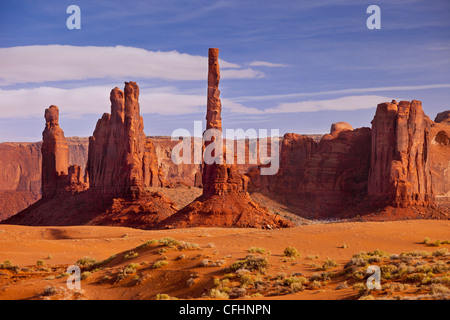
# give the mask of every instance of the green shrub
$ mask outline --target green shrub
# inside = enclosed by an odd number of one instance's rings
[[[157,294],[156,296],[156,300],[178,300],[178,298],[169,296],[168,294]]]
[[[246,269],[250,271],[255,271],[259,272],[264,273],[266,269],[269,265],[267,258],[259,256],[249,255],[247,255],[244,260],[239,260],[232,264],[230,267],[233,271],[235,271],[239,269]]]
[[[256,253],[265,254],[266,252],[267,251],[263,248],[257,247],[252,247],[248,249],[248,252],[251,253]]]
[[[170,248],[177,246],[181,244],[180,242],[170,237],[164,237],[158,241],[159,243],[160,244],[165,246],[172,247]]]
[[[164,260],[158,260],[160,261],[156,261],[152,266],[153,269],[157,269],[162,267],[168,265],[168,262]]]
[[[325,271],[338,266],[338,263],[333,259],[327,258],[321,267],[316,270],[320,270]]]
[[[438,249],[431,254],[436,257],[442,256],[446,256],[448,253],[448,249],[446,248],[441,248],[443,249]]]
[[[45,264],[44,260],[40,259],[38,260],[37,260],[36,264],[38,267],[42,267],[46,265]]]
[[[124,255],[124,258],[127,259],[131,259],[137,257],[139,254],[138,253],[133,251],[130,251]]]
[[[301,257],[301,255],[295,247],[290,246],[284,249],[283,255],[287,257],[298,258],[296,257]]]
[[[9,260],[5,260],[0,266],[1,267],[0,269],[11,269],[12,267],[13,266],[11,261]]]
[[[209,297],[211,298],[222,299],[228,299],[229,297],[228,293],[222,291],[216,288],[212,288],[209,293]]]
[[[158,242],[158,240],[154,239],[147,241],[144,243],[140,245],[135,248],[136,250],[143,249],[147,248],[152,245],[156,245]]]
[[[98,264],[97,260],[94,259],[89,257],[84,257],[80,259],[76,262],[76,266],[77,265],[81,267],[90,268]]]

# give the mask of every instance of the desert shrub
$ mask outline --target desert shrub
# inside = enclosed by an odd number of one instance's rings
[[[232,298],[237,298],[244,297],[246,294],[246,289],[244,288],[234,288],[230,290],[229,297]]]
[[[431,255],[432,254],[426,251],[414,250],[415,251],[405,252],[400,254],[400,258],[406,257],[410,257],[419,258],[426,257]]]
[[[438,249],[431,254],[435,257],[437,257],[446,256],[448,253],[448,249],[446,248],[440,248],[442,249]]]
[[[195,284],[195,279],[191,277],[191,278],[188,279],[186,283],[188,287],[190,287]]]
[[[290,246],[284,249],[283,255],[287,257],[298,258],[296,257],[301,257],[301,255],[295,247]]]
[[[194,250],[199,248],[199,245],[195,243],[188,242],[185,242],[181,243],[178,247],[179,250],[186,250],[184,249],[190,250]]]
[[[375,300],[375,297],[372,295],[366,295],[361,297],[357,300]]]
[[[322,283],[320,281],[314,280],[314,281],[310,283],[309,288],[314,289],[320,288],[322,287]]]
[[[431,271],[431,272],[436,273],[443,273],[449,270],[449,266],[444,263],[440,261],[441,262],[439,262],[432,266]]]
[[[45,264],[44,260],[40,259],[38,260],[37,260],[36,264],[38,267],[42,267],[46,265]]]
[[[395,265],[389,264],[387,265],[382,265],[380,268],[381,274],[381,278],[387,280],[392,278],[392,274],[397,271],[397,267]]]
[[[13,265],[11,261],[10,260],[6,260],[0,265],[0,269],[11,269]]]
[[[127,259],[131,259],[137,257],[139,254],[137,252],[133,251],[130,251],[124,255],[124,258]]]
[[[385,258],[392,258],[392,256],[386,252],[378,249],[372,252],[368,252],[362,251],[353,255],[351,260],[345,265],[345,268],[356,267],[364,267],[371,263],[378,262]]]
[[[345,282],[341,282],[336,286],[336,290],[339,290],[348,288],[348,286],[347,281],[343,281]]]
[[[253,275],[249,274],[245,274],[239,277],[240,282],[240,286],[242,287],[246,287],[254,284],[255,283],[255,279]]]
[[[405,284],[398,282],[393,282],[385,284],[382,286],[382,290],[387,290],[392,292],[401,291],[407,290],[410,286],[409,284]]]
[[[428,276],[424,273],[414,273],[407,276],[406,279],[409,282],[420,282],[425,278]]]
[[[322,266],[316,270],[321,270],[325,271],[337,266],[338,266],[338,263],[333,259],[327,258],[324,262]]]
[[[227,262],[224,260],[218,260],[210,264],[211,267],[218,267],[222,266]]]
[[[81,267],[90,268],[96,265],[97,264],[97,260],[94,259],[89,257],[82,257],[84,258],[80,258],[75,264]]]
[[[448,286],[450,286],[450,275],[444,275],[446,276],[436,277],[431,280],[432,283],[444,284]]]
[[[310,278],[311,281],[325,281],[330,280],[333,275],[331,272],[324,272],[320,273],[314,273]]]
[[[259,272],[264,273],[269,264],[267,258],[259,256],[249,255],[247,255],[244,260],[239,260],[234,263],[229,267],[234,271],[241,269],[245,269],[251,271],[255,271]]]
[[[169,296],[168,294],[157,294],[156,296],[156,300],[178,300],[178,298]]]
[[[209,297],[211,298],[220,299],[228,299],[229,297],[228,293],[222,291],[216,288],[212,288],[209,293]]]
[[[266,253],[266,249],[258,247],[252,247],[248,249],[248,252],[251,253],[257,253],[264,254]]]
[[[177,246],[181,244],[180,242],[170,237],[164,237],[158,241],[160,245],[171,247],[171,248]]]
[[[158,242],[158,240],[154,239],[150,240],[149,240],[140,245],[135,248],[136,250],[143,249],[147,248],[153,245],[156,245]]]
[[[292,293],[297,293],[295,292],[303,291],[304,289],[304,287],[302,283],[300,282],[294,282],[290,284],[290,288]]]
[[[341,248],[344,249],[348,248],[348,245],[344,243],[344,244],[341,245]]]
[[[53,286],[46,286],[44,289],[43,295],[46,296],[51,296],[56,295],[59,291],[59,289],[57,287]]]
[[[423,241],[422,243],[424,244],[428,244],[430,241],[430,240],[427,236]]]
[[[355,283],[353,286],[353,290],[359,291],[358,292],[359,295],[364,295],[368,293],[369,291],[367,287],[364,283]]]
[[[279,280],[284,280],[287,276],[287,274],[283,272],[280,272],[282,273],[278,273],[276,276],[276,279]]]
[[[160,261],[156,261],[152,266],[153,269],[161,268],[162,267],[169,264],[167,263],[169,262],[162,260],[158,260]]]
[[[303,285],[307,283],[308,283],[308,279],[304,277],[295,277],[291,276],[291,277],[284,279],[284,285],[289,286],[290,286],[294,283],[301,283],[299,284]]]
[[[447,287],[441,284],[433,284],[430,286],[431,292],[431,294],[435,295],[436,294],[445,294],[450,293],[450,288]]]
[[[124,279],[130,275],[136,273],[136,270],[139,266],[139,264],[135,263],[131,263],[127,265],[126,265],[117,276],[117,280],[121,280]]]
[[[317,255],[307,255],[309,256],[305,257],[305,259],[310,260],[315,260],[319,258],[319,256]]]
[[[80,277],[82,281],[83,280],[86,279],[91,276],[92,273],[88,271],[83,271],[85,272],[82,272]]]
[[[438,247],[442,245],[442,242],[440,240],[436,240],[435,242],[428,244],[429,246]]]

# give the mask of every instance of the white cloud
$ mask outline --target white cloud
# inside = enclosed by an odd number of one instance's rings
[[[377,104],[384,102],[390,102],[392,98],[374,95],[362,95],[360,96],[349,96],[327,100],[315,100],[284,103],[280,103],[277,107],[265,109],[263,113],[288,113],[311,112],[329,110],[351,111],[353,110],[373,108],[377,106]]]
[[[43,116],[45,108],[51,105],[57,105],[60,109],[61,114],[65,114],[66,117],[77,117],[84,114],[96,114],[100,117],[105,112],[110,112],[110,107],[109,94],[113,87],[101,86],[93,86],[70,89],[65,89],[50,87],[43,87],[27,89],[20,89],[8,90],[0,89],[0,118],[6,118]],[[139,100],[142,114],[180,115],[185,114],[202,113],[206,112],[206,95],[194,94],[186,94],[178,92],[176,88],[172,87],[160,87],[162,88],[144,89],[140,89],[140,96]],[[255,108],[248,108],[241,104],[226,99],[222,99],[222,103],[224,110],[228,110],[232,113],[253,114],[261,113],[261,111]]]
[[[249,62],[249,66],[252,66],[256,67],[260,66],[265,67],[284,67],[288,66],[284,64],[274,63],[263,61],[254,61],[250,63]]]
[[[112,79],[135,78],[153,78],[169,80],[205,80],[207,75],[207,57],[191,55],[175,51],[165,52],[158,51],[156,52],[134,47],[117,46],[112,47],[55,45],[37,45],[6,48],[0,48],[0,85],[4,86],[13,84],[30,83],[39,83],[53,81],[95,79],[108,78]],[[263,76],[263,73],[249,68],[244,69],[235,63],[219,60],[223,78],[255,78]]]
[[[368,93],[372,92],[395,91],[407,91],[422,90],[435,89],[450,88],[450,84],[431,84],[429,85],[422,85],[400,86],[379,87],[365,88],[354,88],[337,90],[333,90],[313,92],[304,92],[288,94],[276,95],[245,96],[232,98],[232,100],[236,102],[253,101],[260,101],[277,100],[289,98],[296,98],[312,96],[334,95],[337,94],[349,94]]]
[[[14,89],[8,90],[0,89],[0,118],[6,118],[43,116],[45,108],[53,104],[60,107],[60,112],[67,117],[76,117],[86,114],[95,114],[99,116],[106,112],[110,112],[109,94],[113,86],[93,86],[68,89],[49,87],[43,87],[27,89]],[[233,114],[260,115],[278,113],[293,113],[332,110],[353,110],[371,108],[382,102],[389,101],[393,98],[374,95],[362,95],[360,96],[350,96],[328,100],[315,100],[284,103],[280,103],[274,107],[263,110],[246,106],[229,99],[222,99],[223,110]],[[204,113],[206,109],[206,95],[181,93],[174,87],[160,87],[162,88],[140,89],[141,114],[181,115],[185,114]]]

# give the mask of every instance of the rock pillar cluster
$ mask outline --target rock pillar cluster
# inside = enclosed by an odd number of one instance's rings
[[[110,92],[111,114],[105,113],[97,123],[93,136],[89,139],[89,152],[87,170],[89,177],[90,187],[94,192],[119,196],[125,195],[135,197],[139,196],[145,186],[151,185],[153,173],[155,180],[157,175],[148,166],[150,161],[146,147],[146,138],[144,132],[143,118],[140,114],[139,97],[139,86],[134,82],[125,82],[124,92],[116,87]]]

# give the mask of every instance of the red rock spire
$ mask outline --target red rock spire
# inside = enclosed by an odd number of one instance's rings
[[[48,198],[53,197],[57,193],[59,189],[64,190],[65,187],[69,164],[69,155],[68,144],[62,130],[59,125],[59,110],[57,106],[53,105],[48,108],[45,111],[46,126],[43,132],[43,141],[41,149],[42,155],[42,198]]]

